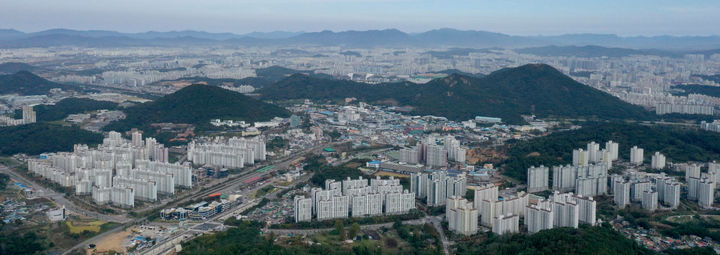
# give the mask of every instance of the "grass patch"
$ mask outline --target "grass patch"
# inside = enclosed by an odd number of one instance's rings
[[[66,224],[68,226],[70,234],[71,233],[82,233],[83,231],[98,232],[101,230],[101,226],[107,222],[97,220],[99,221],[85,222],[79,222],[67,221]]]

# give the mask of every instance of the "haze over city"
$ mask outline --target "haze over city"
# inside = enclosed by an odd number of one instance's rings
[[[650,0],[629,1],[513,0],[509,1],[491,0],[474,1],[394,0],[385,1],[373,0],[290,0],[244,1],[219,0],[203,1],[76,1],[53,1],[49,0],[9,1],[5,0],[0,11],[0,23],[3,28],[11,28],[29,32],[58,28],[85,30],[114,30],[124,32],[191,30],[239,33],[281,31],[293,32],[331,30],[336,31],[381,29],[394,28],[411,33],[446,27],[464,30],[480,30],[505,33],[513,35],[552,35],[574,33],[618,34],[626,36],[645,35],[715,35],[720,33],[716,14],[720,12],[720,2],[711,0],[692,1]]]
[[[476,1],[380,0],[98,1],[0,0],[0,254],[126,254],[130,255],[327,254],[448,254],[575,254],[710,255],[720,253],[720,18],[720,1],[656,1],[480,0]]]

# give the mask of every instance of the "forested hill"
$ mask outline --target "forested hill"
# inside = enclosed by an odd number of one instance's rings
[[[542,165],[549,166],[572,163],[572,150],[578,148],[586,148],[587,143],[594,141],[604,147],[604,143],[609,140],[619,143],[619,158],[629,159],[630,148],[635,145],[644,149],[645,160],[649,161],[651,156],[655,151],[659,151],[667,157],[668,162],[703,161],[710,161],[720,158],[720,133],[691,129],[662,126],[650,126],[622,123],[603,123],[599,124],[590,124],[580,129],[568,131],[556,132],[544,137],[540,137],[525,141],[519,141],[509,145],[508,156],[504,164],[505,174],[524,182],[526,178],[527,167]]]
[[[185,123],[199,125],[207,124],[210,120],[215,118],[241,120],[252,122],[269,120],[275,117],[287,117],[291,114],[284,108],[255,99],[236,92],[223,89],[215,86],[201,85],[191,85],[157,100],[133,106],[123,110],[128,116],[124,119],[110,124],[104,128],[110,130],[124,131],[136,127],[143,127],[153,123]]]
[[[27,71],[20,71],[16,73],[7,75],[0,75],[0,94],[9,94],[32,95],[43,95],[48,93],[52,88],[70,89],[70,86],[53,82],[45,79]]]
[[[303,98],[322,100],[355,97],[368,102],[396,104],[413,107],[412,114],[442,116],[454,120],[466,120],[479,115],[499,117],[512,124],[524,123],[521,114],[534,114],[540,117],[592,118],[603,119],[646,119],[650,117],[649,112],[640,107],[626,103],[613,96],[575,81],[549,66],[542,64],[531,64],[513,68],[503,69],[480,78],[466,76],[459,74],[452,74],[446,78],[434,80],[425,84],[415,84],[407,82],[371,85],[344,80],[321,79],[297,74],[260,90],[262,97],[268,99],[288,99]]]
[[[32,124],[6,127],[0,127],[0,155],[11,155],[19,153],[23,153],[31,155],[36,155],[46,152],[71,151],[74,144],[86,144],[93,145],[101,143],[103,138],[102,134],[95,133],[81,129],[75,126],[67,126],[44,123],[34,123]]]

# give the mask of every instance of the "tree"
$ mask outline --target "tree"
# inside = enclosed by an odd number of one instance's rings
[[[350,229],[349,236],[351,238],[355,238],[359,232],[360,230],[360,226],[357,222],[352,224]]]
[[[345,240],[347,239],[344,226],[343,223],[343,221],[339,220],[338,219],[335,223],[335,228],[338,233],[340,241],[341,240]]]

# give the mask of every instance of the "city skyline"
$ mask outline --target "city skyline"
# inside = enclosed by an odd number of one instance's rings
[[[389,29],[394,28],[410,33],[414,33],[443,28],[497,32],[513,35],[549,35],[587,33],[614,34],[625,36],[684,35],[719,35],[718,19],[714,14],[720,12],[720,2],[710,1],[677,2],[673,1],[642,1],[622,2],[617,0],[590,3],[573,1],[457,1],[451,4],[438,1],[419,1],[397,0],[390,1],[360,0],[329,1],[323,0],[296,1],[292,0],[275,0],[262,2],[213,0],[200,3],[185,1],[155,1],[147,3],[137,1],[109,2],[74,1],[59,3],[43,0],[22,2],[5,2],[0,13],[3,28],[32,32],[56,28],[64,28],[82,30],[111,30],[130,33],[150,31],[178,31],[189,30],[237,33],[284,31],[303,32]]]

